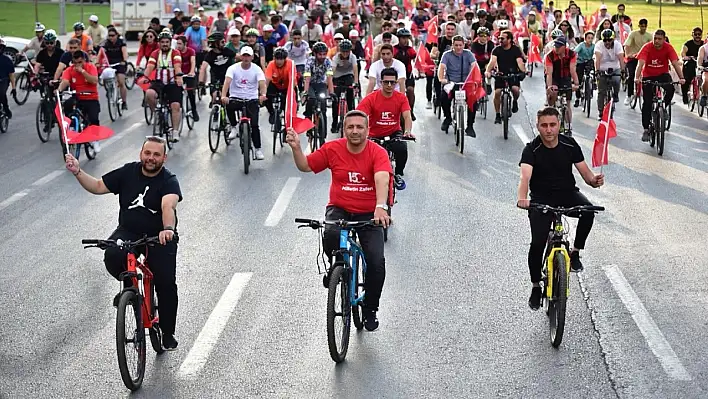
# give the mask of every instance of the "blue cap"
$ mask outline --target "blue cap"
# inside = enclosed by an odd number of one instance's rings
[[[567,45],[567,40],[564,36],[560,36],[554,40],[554,46],[557,48],[563,47]]]

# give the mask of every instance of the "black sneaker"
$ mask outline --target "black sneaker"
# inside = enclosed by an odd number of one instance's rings
[[[193,120],[194,122],[198,122],[199,121],[199,117],[197,113],[195,112],[192,113]]]
[[[365,308],[363,312],[364,314],[364,327],[365,327],[367,331],[373,331],[377,329],[379,325],[379,322],[376,315],[376,311],[375,310],[367,309]]]
[[[115,307],[117,308],[119,303],[120,297],[122,293],[123,292],[120,292],[116,294],[113,299],[113,307]]]
[[[650,139],[649,129],[644,129],[643,134],[641,140],[644,142],[648,142]]]
[[[394,183],[396,187],[397,188],[395,189],[400,191],[405,189],[406,187],[406,185],[405,181],[401,175],[396,174],[395,176],[394,174]]]
[[[571,271],[574,272],[579,272],[583,271],[584,268],[582,262],[580,261],[579,252],[577,251],[572,251],[570,254]]]
[[[416,121],[416,117],[412,110],[411,111],[411,117],[412,121]]]
[[[541,302],[542,291],[541,287],[535,287],[535,285],[532,289],[531,295],[530,296],[528,302],[529,307],[533,310],[537,310],[540,308]]]
[[[177,349],[178,343],[174,336],[170,334],[164,334],[162,338],[162,344],[163,348],[167,351],[172,351]]]
[[[128,110],[127,104],[128,103],[124,102],[122,104],[122,110]]]
[[[512,105],[512,113],[517,113],[519,109],[518,104],[518,100],[514,99]]]
[[[578,108],[580,104],[580,100],[578,99],[576,99],[574,103],[574,107],[577,108]]]
[[[494,124],[501,124],[502,122],[500,113],[497,113],[495,117]]]
[[[700,101],[700,105],[704,107],[708,104],[708,100],[707,102],[708,97],[706,96],[701,96]]]
[[[476,138],[476,133],[473,127],[474,126],[468,126],[466,129],[466,135],[473,138]]]
[[[447,118],[445,118],[441,126],[441,130],[446,132],[448,129],[451,123],[451,120]]]

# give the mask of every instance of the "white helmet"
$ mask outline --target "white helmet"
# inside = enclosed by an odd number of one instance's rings
[[[35,32],[41,32],[45,31],[45,26],[42,24],[38,22],[37,22],[35,26]]]
[[[498,26],[500,30],[508,29],[509,27],[509,21],[507,20],[498,20],[497,22],[497,26]]]

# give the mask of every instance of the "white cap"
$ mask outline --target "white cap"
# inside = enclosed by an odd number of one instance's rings
[[[608,9],[606,5],[604,4],[603,4],[598,8],[601,10],[606,10]]]
[[[244,19],[242,17],[238,17],[234,19],[234,22],[238,22],[245,23]]]
[[[237,28],[233,27],[228,31],[228,36],[238,35],[239,37],[241,34],[241,33]]]
[[[528,15],[534,15],[535,16],[536,15],[535,11],[530,11]]]
[[[198,11],[204,11],[204,7],[200,6],[198,9]]]
[[[349,37],[359,37],[359,32],[355,29],[353,29],[349,31]]]
[[[89,17],[89,21],[94,22],[98,22],[99,19],[98,16],[94,15],[92,15]]]
[[[322,1],[318,0],[316,0],[315,3],[315,5],[323,5]]]
[[[344,37],[342,33],[336,33],[333,38],[333,39],[337,40],[335,39],[344,39]]]
[[[245,46],[241,49],[240,54],[241,56],[246,55],[248,55],[253,56],[254,54],[253,49],[249,46]]]
[[[178,8],[176,8],[172,11],[175,13],[178,13],[182,11]]]
[[[299,5],[296,7],[296,11],[300,12],[301,11],[305,11],[305,8],[303,6]]]
[[[274,29],[271,24],[267,24],[262,27],[263,32],[270,31],[270,32],[274,31]]]
[[[399,10],[397,6],[393,6],[391,9],[391,11],[397,11]]]

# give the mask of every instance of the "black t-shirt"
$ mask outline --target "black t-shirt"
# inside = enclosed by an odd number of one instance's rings
[[[438,40],[437,46],[440,53],[442,58],[442,53],[450,49],[452,49],[452,39],[448,39],[446,36],[441,36]]]
[[[142,172],[142,166],[140,162],[131,162],[106,174],[101,178],[110,192],[119,196],[120,211],[119,216],[119,226],[135,234],[157,235],[163,228],[161,203],[164,195],[175,194],[182,200],[182,195],[177,177],[164,167],[155,177],[147,177]],[[177,221],[175,214],[175,230]]]
[[[110,40],[106,40],[103,45],[109,63],[112,64],[119,63],[125,61],[123,58],[122,48],[126,47],[126,43],[122,39],[118,38],[114,44]]]
[[[226,70],[233,64],[236,53],[227,47],[222,48],[220,53],[217,53],[212,50],[209,51],[205,57],[205,62],[207,62],[210,67],[210,71],[213,82],[219,81],[223,83],[225,79]]]
[[[40,64],[44,67],[44,71],[53,77],[58,67],[60,61],[64,52],[61,48],[56,48],[51,56],[48,53],[46,49],[41,50],[37,55],[36,62]]]
[[[171,25],[173,32],[177,27],[181,26],[181,18],[173,17],[168,21],[168,25]],[[161,31],[156,32],[159,34]]]
[[[557,146],[553,148],[546,147],[539,136],[526,145],[523,151],[519,165],[528,164],[532,166],[533,170],[530,182],[531,200],[552,200],[558,193],[578,191],[572,169],[575,163],[585,161],[581,148],[574,139],[563,135],[558,136],[559,141]]]
[[[691,57],[695,57],[697,59],[700,48],[703,44],[702,42],[698,43],[697,43],[693,40],[689,40],[683,45],[686,46],[687,50],[686,56]]]
[[[492,56],[497,56],[497,68],[501,73],[506,74],[519,73],[517,58],[523,58],[521,50],[518,46],[512,45],[508,50],[503,48],[503,46],[497,46],[492,51]]]
[[[478,41],[474,41],[470,47],[473,54],[480,67],[483,73],[484,69],[489,62],[491,58],[491,53],[494,48],[494,44],[490,41],[483,45]]]

